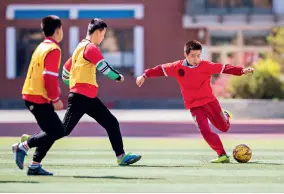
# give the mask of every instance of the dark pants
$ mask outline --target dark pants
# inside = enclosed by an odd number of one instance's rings
[[[27,107],[31,112],[34,116],[38,124],[42,131],[38,133],[33,135],[29,138],[27,142],[29,147],[31,148],[36,147],[36,150],[33,157],[33,161],[37,162],[41,162],[42,160],[45,156],[48,151],[56,140],[64,136],[65,132],[65,129],[60,119],[54,109],[53,105],[48,103],[44,104],[36,104],[28,101],[24,101]]]
[[[66,136],[68,136],[72,131],[85,113],[94,119],[106,130],[113,149],[116,155],[116,156],[120,155],[124,153],[123,147],[123,143],[121,134],[119,124],[116,118],[98,98],[89,98],[83,95],[78,94],[74,93],[70,93],[68,100],[68,106],[67,111],[64,118],[63,123],[66,129]]]

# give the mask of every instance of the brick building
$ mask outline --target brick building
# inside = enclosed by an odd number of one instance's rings
[[[31,0],[24,5],[21,0],[3,0],[0,6],[0,21],[3,26],[0,30],[0,41],[2,45],[2,52],[0,52],[0,107],[18,107],[21,103],[21,90],[31,54],[43,37],[40,31],[40,21],[42,17],[51,14],[59,15],[63,20],[64,30],[64,39],[61,45],[63,51],[62,62],[69,58],[77,43],[86,35],[86,28],[89,20],[94,17],[99,17],[106,20],[109,26],[105,40],[100,47],[107,61],[125,74],[125,83],[118,84],[102,76],[98,77],[100,87],[99,96],[107,102],[135,102],[133,106],[142,100],[181,100],[179,89],[175,81],[170,79],[165,82],[165,78],[156,79],[146,83],[144,87],[138,89],[135,84],[135,75],[139,75],[147,68],[163,63],[183,58],[183,45],[187,40],[196,39],[204,43],[203,58],[224,63],[228,62],[236,65],[243,64],[248,64],[255,60],[260,52],[271,50],[264,39],[269,33],[272,26],[283,24],[283,1],[279,0],[189,0],[99,0],[94,1],[88,0],[73,1],[69,0],[45,0],[39,1]],[[68,96],[68,88],[61,83],[63,99]]]

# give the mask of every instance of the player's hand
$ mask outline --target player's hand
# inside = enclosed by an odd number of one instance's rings
[[[142,76],[137,77],[136,82],[137,86],[140,87],[142,86],[145,80],[145,78],[142,74]]]
[[[120,75],[120,80],[117,80],[118,83],[122,83],[124,81],[124,77],[121,73]]]
[[[254,68],[250,67],[251,68],[244,68],[242,71],[243,74],[252,74],[254,72]]]
[[[53,106],[55,110],[59,110],[63,109],[63,102],[61,100],[57,100],[59,101],[53,102]]]

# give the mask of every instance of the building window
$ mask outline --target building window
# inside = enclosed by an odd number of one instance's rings
[[[38,45],[44,38],[41,29],[27,29],[21,28],[23,29],[17,29],[16,32],[16,77],[21,77],[25,76],[28,70],[29,65],[31,57],[32,54]]]
[[[134,68],[133,70],[134,64],[134,38],[133,29],[108,29],[106,33],[104,41],[101,43],[100,48],[103,55],[108,63],[120,71],[124,73],[131,74],[133,74]]]
[[[211,56],[212,61],[214,61],[216,63],[222,63],[221,58],[221,54],[218,52],[212,52],[212,58]]]
[[[30,29],[22,28],[16,28],[16,38],[15,53],[16,57],[15,66],[15,77],[25,77],[28,70],[29,64],[33,53],[39,44],[44,40],[44,36],[41,29],[37,28],[28,28]],[[61,56],[61,64],[63,63],[64,65],[63,56],[63,44],[61,41],[60,45],[62,53]],[[60,67],[59,73],[61,76],[62,65]]]
[[[221,57],[221,53],[219,52],[212,52],[211,55],[211,60],[216,63],[222,63]],[[219,76],[219,74],[214,74],[211,79],[212,82],[216,82],[215,81]]]
[[[253,0],[252,3],[253,3],[253,7],[256,8],[271,9],[272,7],[272,0]]]
[[[225,30],[217,30],[219,31],[211,30],[209,32],[209,43],[207,56],[209,56],[209,60],[219,63],[228,63],[234,65],[243,66],[247,66],[251,65],[259,59],[263,54],[263,53],[271,51],[271,47],[268,44],[266,37],[269,35],[270,31],[269,29],[243,30],[240,29],[235,31]]]
[[[252,13],[255,14],[271,14],[272,12],[272,0],[185,0],[185,13],[188,14],[192,15],[197,14],[211,14],[215,15],[224,14],[248,14]]]
[[[237,32],[235,31],[212,31],[210,34],[210,41],[211,45],[217,46],[224,45],[236,45],[237,43]]]
[[[226,0],[207,0],[206,4],[207,8],[222,8],[226,7]]]
[[[270,31],[266,30],[268,31],[243,31],[244,45],[249,46],[266,46],[268,45],[267,38],[265,37],[269,36]]]
[[[137,27],[126,29],[108,29],[104,41],[100,44],[100,49],[105,58],[108,63],[117,69],[122,73],[126,75],[133,75],[137,76],[143,73],[144,69],[143,52],[144,44],[143,28],[139,26],[135,26]],[[24,77],[27,73],[30,61],[32,54],[36,48],[44,38],[44,36],[39,28],[21,28],[9,27],[6,31],[6,35],[10,41],[6,41],[6,46],[7,50],[6,57],[6,75],[8,79],[14,79],[17,77]],[[69,41],[68,39],[64,39],[60,44],[63,56],[63,41]],[[70,46],[69,51],[74,50],[73,45],[78,45],[74,43]],[[61,64],[64,64],[63,57],[62,58]],[[61,74],[61,69],[59,71]]]

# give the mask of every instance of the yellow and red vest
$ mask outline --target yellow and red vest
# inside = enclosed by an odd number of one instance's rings
[[[33,53],[29,66],[28,72],[26,77],[22,91],[22,94],[31,95],[40,95],[49,100],[52,100],[47,97],[47,92],[45,88],[43,75],[44,67],[44,61],[47,54],[51,51],[55,49],[59,49],[61,51],[60,47],[55,43],[50,41],[46,42],[43,42],[39,44],[39,45]],[[59,60],[58,67],[59,70],[61,60]]]
[[[97,87],[98,87],[98,85],[96,79],[96,68],[95,64],[92,63],[85,59],[83,55],[86,47],[90,42],[88,41],[83,41],[79,43],[72,56],[72,66],[70,72],[70,82],[69,86],[70,88],[74,87],[77,83],[83,83],[93,85]]]

